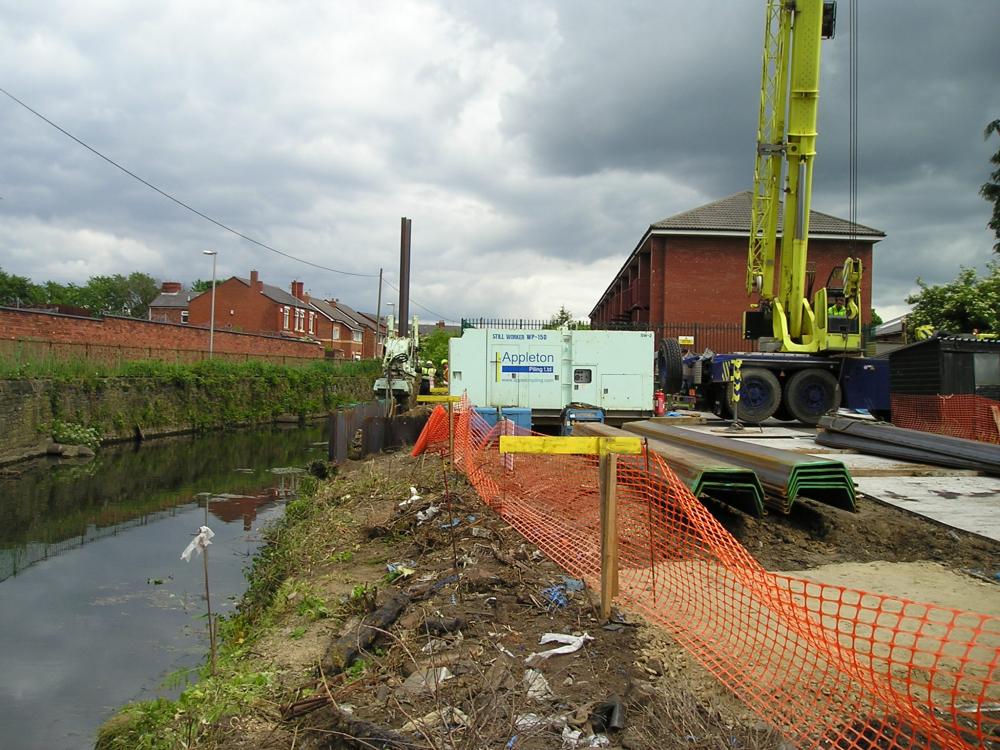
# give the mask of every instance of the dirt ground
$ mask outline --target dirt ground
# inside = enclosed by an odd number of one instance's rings
[[[321,489],[319,498],[339,502],[343,521],[329,532],[329,562],[301,574],[315,596],[340,603],[343,615],[311,621],[294,614],[276,624],[271,636],[255,646],[255,659],[280,675],[288,700],[268,711],[231,719],[219,748],[426,748],[455,750],[614,747],[642,750],[658,748],[780,748],[788,745],[687,656],[669,636],[627,612],[617,612],[609,624],[601,624],[594,595],[564,574],[480,501],[460,476],[449,475],[447,491],[438,457],[415,459],[396,453],[352,464]],[[1000,565],[1000,544],[951,530],[863,498],[857,514],[807,502],[788,517],[773,514],[759,520],[709,500],[713,513],[770,570],[800,570],[871,590],[876,579],[892,587],[902,582],[888,574],[896,562],[929,561],[935,570],[971,583],[979,596],[1000,598],[1000,585],[973,578],[962,570],[992,571]],[[375,611],[387,602],[402,602],[400,616],[385,624],[374,643],[363,645],[343,671],[345,647],[358,646]],[[403,479],[390,494],[354,494],[361,472],[383,472]],[[539,644],[547,632],[582,639],[582,646],[572,653],[544,658],[530,656],[562,644]],[[929,569],[916,568],[898,595],[931,600],[932,588],[920,584]],[[868,563],[883,561],[873,568],[821,568],[832,563]],[[400,487],[413,483],[420,498],[411,502]],[[418,520],[429,506],[440,508],[432,519]]]

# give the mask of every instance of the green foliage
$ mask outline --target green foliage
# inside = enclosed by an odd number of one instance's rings
[[[331,612],[327,607],[326,602],[321,598],[312,594],[307,594],[300,599],[297,605],[296,610],[298,614],[306,617],[311,621],[327,618],[331,616]]]
[[[365,659],[358,659],[345,669],[345,674],[348,681],[352,681],[357,679],[363,675],[367,669],[368,665]]]
[[[980,277],[975,269],[962,268],[955,280],[947,284],[929,285],[918,278],[919,292],[907,298],[907,303],[913,305],[913,311],[908,317],[908,327],[912,329],[921,325],[929,325],[952,333],[993,332],[1000,330],[1000,264],[990,262],[987,275]]]
[[[238,714],[255,703],[270,698],[274,689],[272,673],[235,670],[229,673],[208,678],[187,688],[175,702],[164,698],[129,705],[114,719],[103,726],[98,735],[96,746],[99,750],[171,750],[175,748],[197,746],[210,735],[215,724],[224,716]]]
[[[429,359],[434,363],[435,368],[439,368],[441,360],[448,359],[449,343],[450,339],[459,335],[457,332],[452,332],[442,328],[436,328],[429,334],[421,338],[419,360],[423,362]]]
[[[212,284],[212,280],[206,280],[198,279],[191,283],[189,288],[192,294],[199,294],[211,290]],[[218,280],[216,280],[216,288],[218,288],[219,284]]]
[[[133,272],[127,276],[120,274],[109,276],[92,276],[83,287],[73,283],[63,284],[51,281],[36,285],[29,278],[10,275],[0,270],[0,304],[12,305],[18,302],[22,305],[40,304],[63,305],[85,308],[93,313],[143,318],[147,316],[149,303],[160,293],[157,281],[145,273]]]
[[[52,432],[52,438],[54,442],[69,445],[84,445],[94,449],[100,446],[100,431],[93,427],[87,427],[81,424],[56,421],[53,425]]]
[[[559,311],[550,318],[546,327],[554,329],[558,328],[565,324],[570,324],[573,320],[573,314],[562,305],[561,304]]]
[[[871,313],[871,325],[881,325],[884,321],[874,308],[872,308]]]
[[[344,563],[351,562],[354,557],[354,553],[350,550],[345,550],[338,552],[331,555],[331,559],[335,562],[340,563]]]
[[[981,186],[980,193],[988,202],[992,203],[992,216],[987,225],[993,230],[997,239],[993,246],[994,252],[1000,253],[1000,148],[990,157],[990,162],[995,168],[990,174],[988,181]],[[1000,119],[995,119],[986,126],[983,137],[987,139],[994,133],[1000,135]]]

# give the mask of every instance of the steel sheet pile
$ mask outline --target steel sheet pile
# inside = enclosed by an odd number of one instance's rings
[[[855,486],[849,472],[842,462],[754,444],[744,444],[732,439],[649,421],[625,423],[624,428],[633,434],[656,439],[711,457],[720,459],[756,472],[766,492],[766,504],[783,513],[789,513],[795,500],[801,496],[850,510],[856,510]]]
[[[978,470],[1000,475],[1000,446],[972,440],[843,417],[823,417],[819,424],[820,430],[816,437],[816,443],[832,447],[852,449],[865,453],[904,460],[950,467]]]

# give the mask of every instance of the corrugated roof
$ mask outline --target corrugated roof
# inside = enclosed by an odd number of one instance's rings
[[[736,232],[749,234],[751,219],[752,195],[750,191],[743,191],[714,202],[675,215],[654,223],[650,226],[650,230],[663,230],[701,232]],[[879,230],[822,213],[810,210],[810,234],[840,235],[849,236],[853,233],[860,237],[884,237],[885,233]],[[779,210],[779,233],[782,227],[782,216]]]

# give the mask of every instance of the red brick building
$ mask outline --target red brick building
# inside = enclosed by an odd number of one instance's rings
[[[310,338],[321,342],[331,340],[331,322],[311,305],[303,290],[303,281],[292,281],[291,293],[260,281],[257,271],[251,271],[249,279],[232,277],[216,285],[215,329],[259,333],[268,333],[297,338]],[[192,325],[209,326],[210,322],[212,293],[210,289],[191,299],[189,306],[189,321]]]
[[[752,300],[746,293],[746,268],[751,208],[751,193],[746,191],[651,224],[589,315],[594,325],[619,323],[646,324],[660,336],[696,335],[695,349],[709,348],[722,352],[748,348],[749,343],[742,340],[742,315]],[[874,244],[885,236],[884,232],[814,211],[810,212],[809,266],[815,269],[815,286],[824,285],[832,269],[841,266],[850,251],[852,228],[855,236],[853,254],[863,262],[862,305],[864,324],[871,321],[871,286]]]
[[[189,322],[189,303],[192,297],[191,293],[185,290],[180,282],[164,281],[161,287],[161,293],[149,304],[148,320],[155,322],[162,322],[178,324],[185,324]]]

